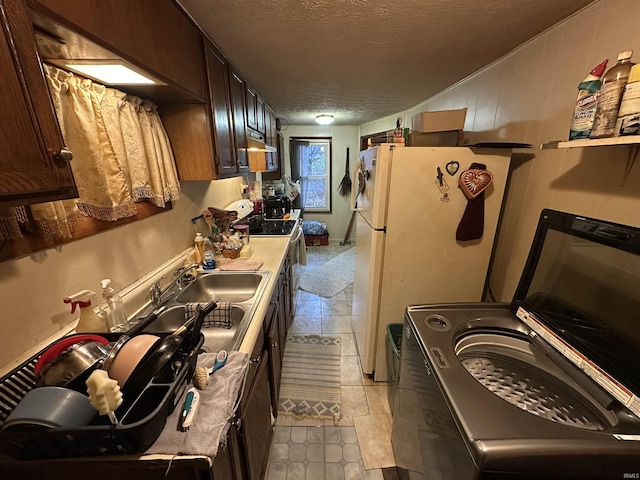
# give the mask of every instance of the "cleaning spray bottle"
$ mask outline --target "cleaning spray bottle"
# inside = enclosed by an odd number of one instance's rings
[[[64,303],[71,304],[71,313],[75,313],[76,307],[80,306],[80,317],[75,329],[76,332],[106,332],[107,330],[105,322],[94,310],[92,306],[91,299],[96,296],[95,292],[88,290],[83,290],[63,299]]]
[[[117,294],[111,285],[111,279],[103,279],[101,282],[103,302],[101,303],[100,308],[107,326],[109,332],[124,332],[129,329],[129,325],[122,298]]]
[[[602,85],[601,78],[607,66],[608,59],[606,59],[593,69],[589,74],[578,86],[578,94],[576,102],[572,121],[570,129],[569,140],[584,139],[589,139],[594,120],[598,101],[598,93]]]

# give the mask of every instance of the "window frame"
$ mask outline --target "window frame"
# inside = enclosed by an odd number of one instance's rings
[[[306,177],[307,179],[320,178],[326,178],[325,189],[326,207],[307,207],[304,203],[304,199],[302,199],[302,206],[305,212],[323,214],[332,214],[332,137],[293,137],[294,140],[308,142],[309,144],[320,145],[324,144],[327,150],[325,154],[325,158],[326,174],[321,176],[317,175],[310,175]]]

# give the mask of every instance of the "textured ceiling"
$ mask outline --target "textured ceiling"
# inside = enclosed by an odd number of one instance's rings
[[[312,124],[315,116],[321,113],[333,114],[338,125],[358,125],[414,106],[485,66],[584,6],[593,0],[257,0],[180,0],[178,1],[274,110],[277,117],[290,124]]]

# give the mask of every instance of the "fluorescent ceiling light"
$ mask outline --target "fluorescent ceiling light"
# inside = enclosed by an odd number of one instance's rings
[[[324,114],[322,115],[317,115],[315,119],[316,123],[323,125],[327,125],[331,124],[334,120],[334,117],[331,115]]]
[[[87,62],[75,62],[73,63],[65,63],[65,67],[72,71],[91,78],[97,81],[107,85],[144,84],[155,84],[160,83],[120,63],[112,63],[97,62],[93,63]]]

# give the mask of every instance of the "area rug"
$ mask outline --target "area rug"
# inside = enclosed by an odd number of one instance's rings
[[[314,335],[288,335],[287,342],[283,359],[282,376],[278,410],[279,414],[285,414],[299,419],[304,418],[340,419],[340,371],[341,339],[337,337]]]
[[[351,248],[335,257],[317,268],[302,273],[300,279],[300,289],[320,296],[329,298],[341,291],[354,281],[355,248]]]

